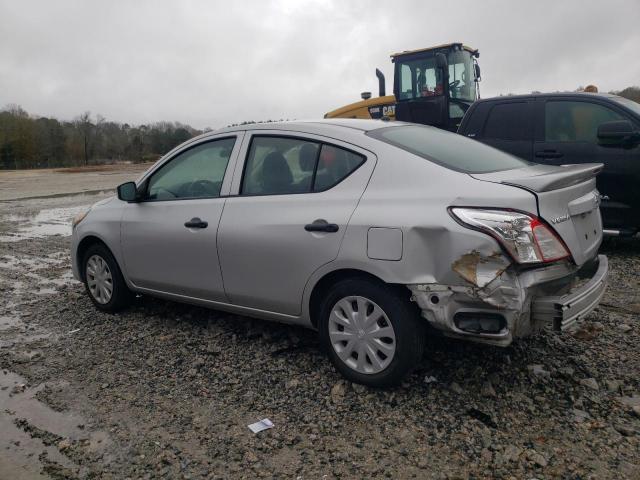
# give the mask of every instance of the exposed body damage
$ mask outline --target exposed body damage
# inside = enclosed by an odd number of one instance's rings
[[[555,312],[553,308],[547,308],[549,303],[557,303],[563,298],[579,294],[592,294],[584,291],[595,288],[599,291],[592,293],[599,298],[604,290],[604,279],[600,278],[600,284],[593,286],[589,282],[576,285],[579,268],[569,261],[528,269],[519,267],[500,251],[484,251],[472,250],[455,260],[450,268],[464,280],[467,285],[425,284],[409,285],[413,299],[422,310],[422,314],[434,328],[443,331],[444,335],[507,347],[515,338],[526,336],[553,322]],[[470,328],[468,320],[464,331],[455,317],[465,313],[471,318],[478,317],[473,321],[476,328]],[[484,327],[486,319],[500,319],[499,328]],[[597,259],[604,264],[600,265],[601,277],[606,278],[606,259]],[[554,295],[555,302],[549,302],[549,295]],[[585,314],[592,309],[585,305]]]

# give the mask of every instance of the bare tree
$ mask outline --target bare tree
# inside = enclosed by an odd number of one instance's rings
[[[79,116],[74,120],[74,124],[76,128],[82,137],[83,143],[84,161],[84,165],[88,165],[91,137],[95,125],[91,121],[91,115],[90,111],[86,111]]]

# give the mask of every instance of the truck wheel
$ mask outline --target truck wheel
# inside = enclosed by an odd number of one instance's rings
[[[425,325],[416,308],[409,300],[409,291],[404,298],[395,287],[364,278],[354,278],[341,281],[332,286],[326,295],[322,303],[319,321],[319,332],[320,340],[338,371],[350,381],[374,387],[383,387],[398,384],[421,360],[424,347]]]
[[[88,248],[84,255],[82,263],[82,272],[86,291],[92,301],[97,308],[106,312],[116,312],[126,307],[131,303],[133,296],[127,286],[117,263],[115,259],[107,247],[101,244],[94,244]]]

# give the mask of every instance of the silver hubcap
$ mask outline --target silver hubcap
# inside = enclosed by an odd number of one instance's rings
[[[109,302],[112,296],[113,290],[113,280],[111,272],[105,260],[98,255],[93,255],[88,260],[86,266],[86,277],[88,286],[92,296],[99,304],[105,304]]]
[[[332,309],[329,321],[329,337],[334,350],[342,361],[351,368],[360,373],[371,374],[379,373],[387,367],[394,357],[396,346],[395,334],[392,325],[384,311],[376,304],[367,298],[359,296],[350,296],[339,300]]]

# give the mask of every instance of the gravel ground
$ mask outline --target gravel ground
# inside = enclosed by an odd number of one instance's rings
[[[146,297],[138,298],[133,308],[114,316],[97,312],[69,271],[69,228],[59,222],[101,195],[0,202],[0,478],[338,478],[565,478],[569,479],[640,478],[640,239],[606,244],[612,270],[610,285],[602,304],[573,336],[547,331],[504,349],[430,337],[421,366],[399,388],[378,391],[343,381],[326,359],[311,331]],[[246,425],[266,417],[275,424],[272,429],[254,435]]]

